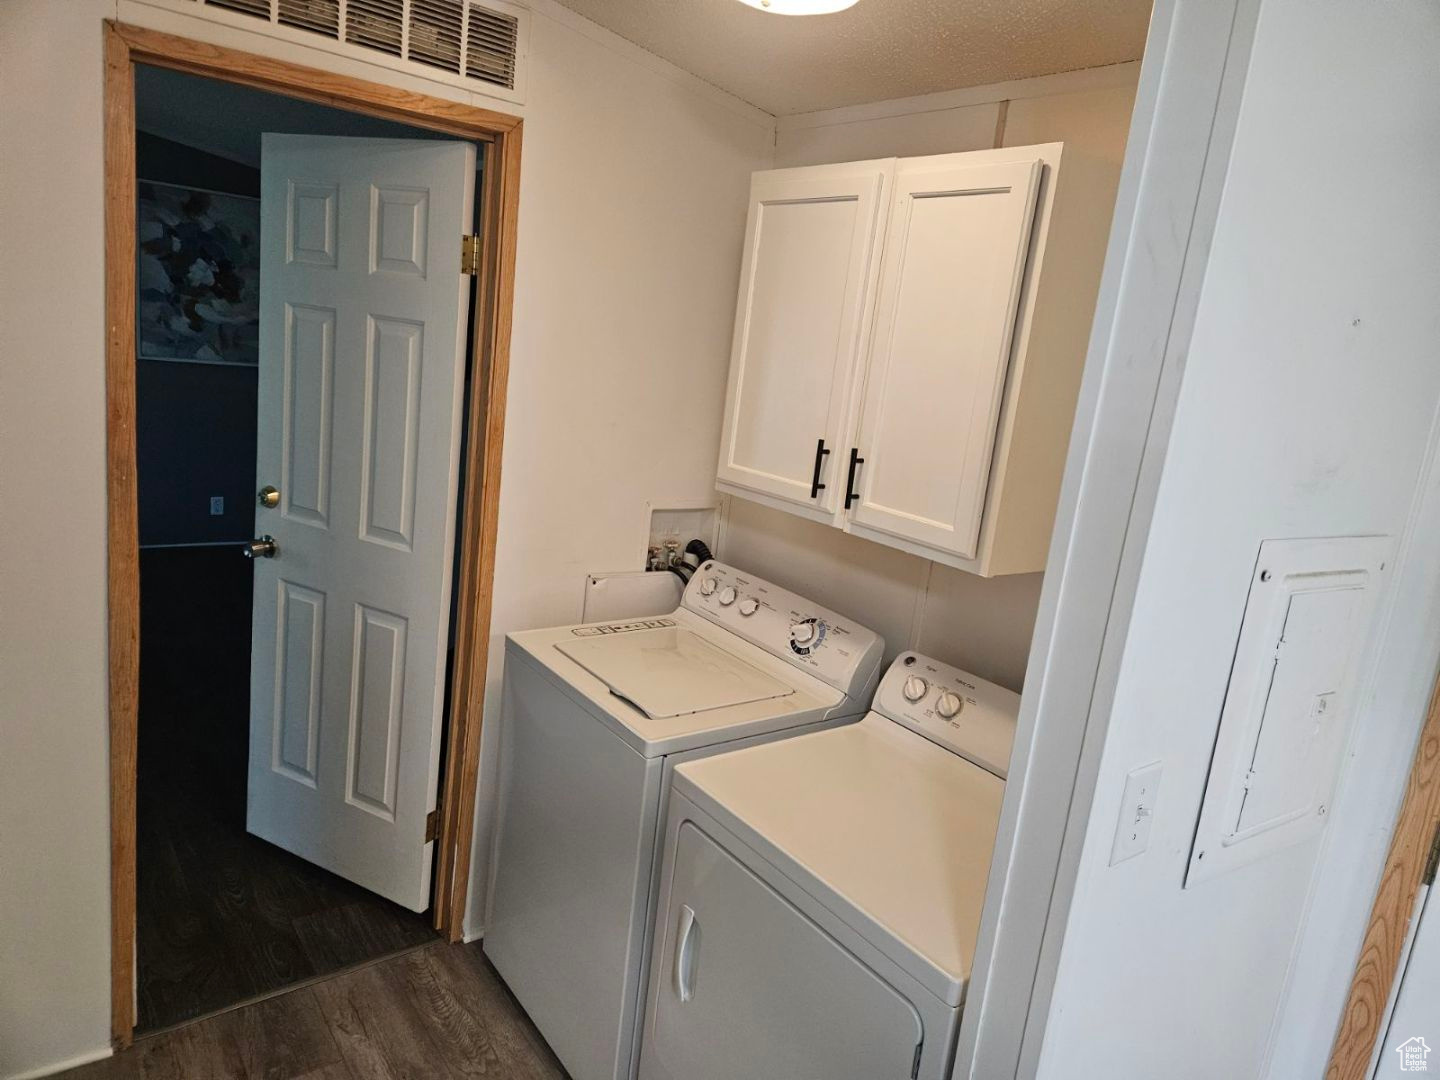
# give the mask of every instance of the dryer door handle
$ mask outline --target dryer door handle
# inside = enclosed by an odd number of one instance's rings
[[[695,951],[699,929],[694,910],[688,905],[682,905],[680,917],[674,974],[676,987],[679,998],[682,1003],[690,1001],[694,995],[694,971]]]

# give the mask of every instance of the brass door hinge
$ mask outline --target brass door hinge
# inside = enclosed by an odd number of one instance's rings
[[[462,234],[461,273],[468,275],[477,275],[480,269],[482,256],[481,245],[481,237],[477,234]]]
[[[1423,881],[1427,885],[1433,885],[1437,876],[1437,869],[1440,869],[1440,822],[1437,822],[1435,831],[1430,848]]]
[[[427,814],[425,832],[425,842],[430,842],[436,840],[439,834],[439,816],[438,811],[432,810]]]

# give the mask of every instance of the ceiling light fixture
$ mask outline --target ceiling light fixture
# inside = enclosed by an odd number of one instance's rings
[[[853,6],[858,0],[739,0],[744,4],[769,13],[797,16],[827,14],[844,10]]]

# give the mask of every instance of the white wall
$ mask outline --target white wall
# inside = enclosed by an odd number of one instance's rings
[[[643,568],[647,502],[681,506],[711,498],[750,171],[768,166],[773,147],[773,121],[741,113],[674,86],[553,20],[537,18],[531,42],[532,70],[524,141],[519,254],[493,617],[472,876],[466,921],[467,939],[482,933],[488,883],[504,636],[511,631],[580,621],[587,572]]]
[[[8,0],[0,6],[0,94],[13,105],[1,110],[0,213],[6,232],[0,255],[0,532],[14,556],[0,570],[0,966],[0,1076],[14,1076],[107,1049],[109,956],[101,123],[101,19],[114,16],[257,52],[525,115],[516,301],[495,604],[495,631],[578,619],[584,571],[633,564],[646,498],[705,497],[710,491],[749,172],[769,164],[774,121],[545,0],[535,2],[528,101],[519,109],[421,79],[123,0]]]
[[[37,1],[0,4],[0,143],[0,214],[5,240],[0,256],[0,541],[14,556],[0,565],[0,1077],[108,1047],[109,879],[105,535],[100,20],[114,5],[92,0],[56,5]]]
[[[1217,228],[1124,654],[1041,1056],[1041,1075],[1076,1080],[1125,1076],[1306,1078],[1321,1075],[1420,719],[1419,708],[1433,673],[1437,600],[1433,553],[1440,538],[1434,515],[1411,518],[1440,390],[1440,209],[1433,181],[1440,168],[1440,86],[1434,79],[1440,23],[1427,0],[1398,0],[1380,12],[1360,0],[1264,0]],[[1324,836],[1185,890],[1181,888],[1256,548],[1262,538],[1405,532],[1412,519],[1422,525],[1393,571],[1391,616],[1376,655],[1394,654],[1361,702],[1351,762]],[[1107,865],[1125,772],[1158,759],[1165,765],[1149,851],[1114,868]],[[1338,895],[1317,896],[1306,931],[1302,922],[1316,880]]]
[[[1063,140],[1117,165],[1123,152],[1140,64],[1136,62],[897,100],[782,117],[777,120],[776,165],[785,167],[889,156],[912,156]]]
[[[866,624],[885,636],[889,657],[907,648],[919,649],[1013,689],[1021,689],[1038,605],[1042,574],[983,579],[733,497],[726,512],[723,555],[728,560],[814,598]],[[1098,211],[1088,225],[1096,261],[1087,287],[1095,289],[1133,102],[1138,64],[1127,65],[784,118],[778,120],[776,166],[806,165],[893,155],[909,156],[1059,141],[1091,162]]]

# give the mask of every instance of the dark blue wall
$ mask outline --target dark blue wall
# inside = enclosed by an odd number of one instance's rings
[[[137,441],[140,541],[142,545],[244,540],[253,536],[255,508],[256,368],[139,359],[137,363]],[[259,197],[259,170],[141,132],[137,134],[137,176],[142,179]],[[212,496],[224,497],[224,515],[211,517],[208,504]]]

